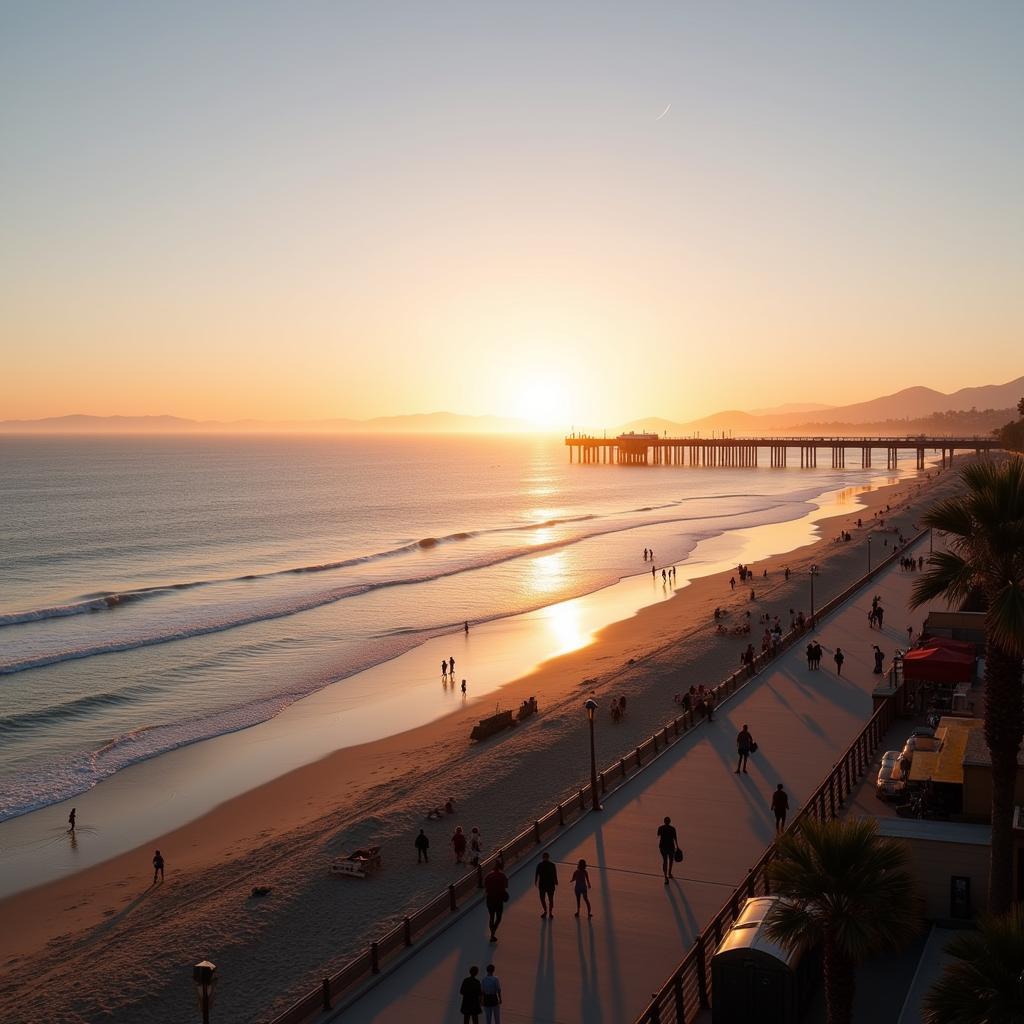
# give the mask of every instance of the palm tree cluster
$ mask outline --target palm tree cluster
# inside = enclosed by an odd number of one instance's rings
[[[790,950],[806,950],[820,945],[822,951],[828,1024],[849,1024],[852,1018],[856,966],[877,953],[905,945],[918,929],[920,904],[914,895],[912,878],[906,869],[907,852],[899,842],[878,836],[878,825],[872,818],[825,822],[809,818],[778,840],[777,855],[767,867],[773,893],[780,897],[768,914],[766,929],[770,938]]]

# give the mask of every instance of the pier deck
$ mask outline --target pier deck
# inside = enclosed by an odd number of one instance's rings
[[[819,450],[831,452],[831,468],[845,468],[847,452],[859,450],[862,468],[871,468],[873,451],[885,451],[888,469],[896,469],[899,451],[914,451],[917,469],[924,469],[926,451],[941,452],[941,463],[944,468],[957,451],[990,452],[999,448],[999,442],[992,437],[909,436],[905,437],[840,437],[818,436],[796,437],[671,437],[648,433],[624,433],[611,438],[577,434],[564,437],[571,461],[587,464],[654,465],[721,467],[757,467],[763,457],[771,467],[786,467],[791,450],[798,452],[800,468],[816,468]]]

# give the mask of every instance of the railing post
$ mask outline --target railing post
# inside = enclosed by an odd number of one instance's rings
[[[701,1007],[705,1009],[710,1008],[708,993],[705,948],[705,944],[703,936],[699,936],[696,941],[698,985],[698,992]]]
[[[539,821],[535,819],[534,826],[535,840],[539,845],[542,841],[542,835]]]
[[[601,772],[598,777],[599,781],[600,788],[602,793],[607,793],[607,786],[606,782],[605,773]]]
[[[635,751],[637,763],[638,768],[642,766],[642,759],[641,750],[638,746]]]
[[[412,934],[410,917],[403,917],[403,934],[405,945],[408,947],[412,945]]]
[[[372,942],[370,947],[371,965],[371,972],[374,974],[378,974],[380,970],[379,961],[379,948],[377,942]]]
[[[653,743],[654,751],[656,754],[658,751],[658,739],[657,732],[653,733],[651,738]]]
[[[454,884],[450,884],[448,888],[450,909],[453,913],[457,910],[456,892]]]
[[[625,760],[623,757],[620,761],[621,774],[624,779],[627,773],[626,764]]]
[[[328,1011],[332,1008],[331,1001],[330,982],[328,978],[324,978],[322,981],[321,992],[322,990],[322,1011]]]
[[[836,810],[835,779],[835,773],[833,772],[829,777],[829,788],[830,804],[831,818],[835,819],[837,815]]]
[[[686,1024],[685,1011],[685,997],[681,975],[677,972],[673,978],[673,994],[676,1007],[676,1024]]]
[[[563,828],[565,824],[564,817],[564,808],[561,802],[558,805],[559,826]]]

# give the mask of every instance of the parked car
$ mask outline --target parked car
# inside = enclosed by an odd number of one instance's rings
[[[876,796],[882,800],[895,798],[901,796],[905,787],[905,779],[901,764],[901,751],[887,751],[882,755],[881,764],[876,783]]]
[[[907,740],[903,749],[904,754],[911,758],[915,751],[935,751],[939,750],[940,744],[933,731],[923,732],[916,730]]]

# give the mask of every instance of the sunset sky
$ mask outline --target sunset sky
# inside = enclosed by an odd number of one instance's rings
[[[722,408],[754,408],[794,401],[851,402],[921,383],[944,391],[1016,377],[1024,340],[1024,5],[1018,2],[599,4],[292,3],[23,2],[0,9],[0,329],[3,340],[0,417],[164,413],[212,419],[358,417],[439,410],[529,416],[551,425],[610,424],[646,414],[688,419]]]

